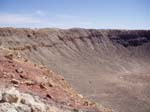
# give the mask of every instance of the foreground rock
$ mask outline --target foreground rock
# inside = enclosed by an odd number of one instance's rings
[[[61,109],[55,106],[49,105],[41,101],[39,97],[36,96],[36,97],[30,94],[24,93],[22,93],[17,90],[13,87],[9,88],[5,88],[0,90],[0,112],[57,112],[66,111],[71,112],[71,110],[63,109]]]

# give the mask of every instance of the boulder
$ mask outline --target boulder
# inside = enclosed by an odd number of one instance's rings
[[[9,88],[5,90],[2,94],[2,101],[4,102],[13,103],[17,103],[19,99],[20,95],[19,91],[12,87],[13,88]]]

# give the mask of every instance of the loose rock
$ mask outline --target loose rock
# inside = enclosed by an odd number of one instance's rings
[[[15,70],[17,71],[15,72],[19,73],[23,73],[23,69],[21,68],[19,68]]]
[[[8,60],[13,60],[13,54],[9,54],[4,56],[6,57],[4,58],[10,59]]]
[[[11,83],[12,83],[16,85],[19,85],[20,84],[19,80],[13,79],[12,78]]]

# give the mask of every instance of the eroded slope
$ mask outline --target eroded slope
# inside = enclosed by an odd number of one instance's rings
[[[58,29],[35,29],[37,30],[24,29],[2,28],[0,31],[0,35],[1,47],[9,49],[18,53],[23,57],[36,63],[44,65],[63,75],[71,84],[77,90],[88,97],[96,101],[117,111],[122,112],[146,112],[150,110],[150,90],[150,82],[149,84],[150,76],[150,69],[149,65],[150,61],[150,31],[138,30],[139,31],[117,30],[97,30],[75,29],[64,30]]]

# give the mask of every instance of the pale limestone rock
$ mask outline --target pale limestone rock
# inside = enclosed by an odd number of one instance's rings
[[[5,90],[2,94],[2,101],[10,103],[17,103],[20,97],[20,95],[19,91],[14,88],[9,88]]]
[[[19,104],[15,104],[15,108],[17,111],[18,112],[32,112],[31,108],[29,106],[21,104],[17,105]]]
[[[33,104],[35,101],[33,97],[31,95],[22,93],[21,96],[21,102],[22,104],[29,105],[29,106]]]
[[[47,104],[43,102],[42,101],[38,96],[34,96],[30,94],[24,93],[22,93],[17,90],[13,87],[11,88],[7,88],[7,89],[5,88],[0,90],[0,112],[73,112],[70,110],[65,109],[67,110],[65,110],[62,108],[58,107],[54,105]]]
[[[14,106],[9,103],[0,103],[0,112],[17,112],[17,111],[14,107]]]

